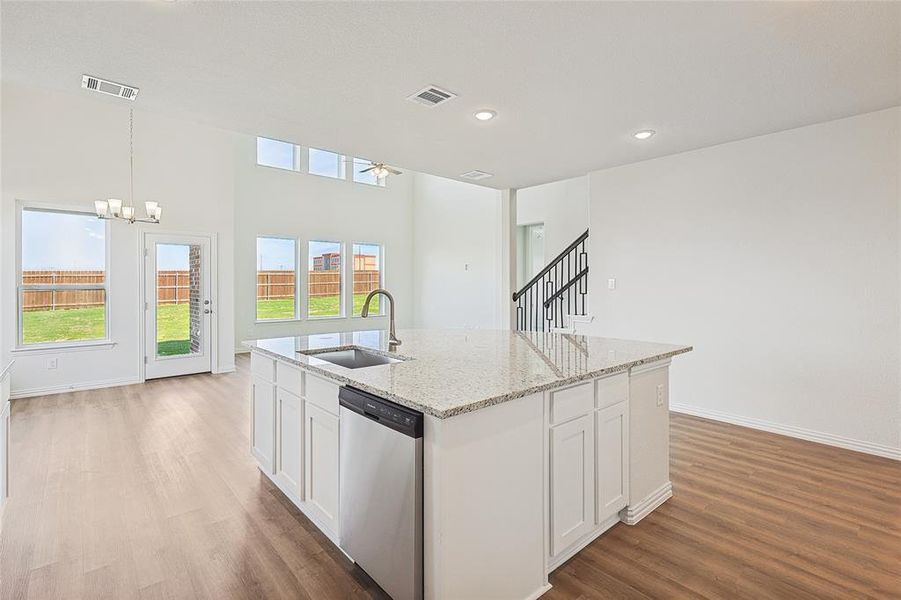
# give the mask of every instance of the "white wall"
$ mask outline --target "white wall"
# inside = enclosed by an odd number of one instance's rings
[[[475,185],[424,174],[415,174],[413,182],[413,279],[416,285],[413,302],[416,328],[503,328],[497,297],[501,292],[501,204],[499,191]]]
[[[236,324],[238,351],[244,351],[240,341],[275,336],[363,329],[388,329],[387,317],[319,319],[288,322],[256,322],[256,236],[269,235],[299,238],[303,248],[310,240],[343,241],[348,256],[353,242],[381,243],[384,247],[384,286],[395,297],[398,327],[409,327],[413,321],[411,244],[413,172],[389,177],[385,188],[256,165],[256,138],[242,135],[238,147],[236,179],[235,238],[236,242],[235,275]]]
[[[896,108],[615,168],[590,174],[592,276],[589,283],[595,333],[610,336],[694,344],[695,352],[679,359],[672,370],[672,401],[683,409],[729,418],[834,443],[901,457],[901,405],[899,398],[899,365],[901,358],[901,262],[899,258],[899,189],[901,108]],[[617,277],[616,291],[607,290],[606,279]]]
[[[138,341],[141,321],[139,234],[146,227],[148,231],[211,233],[218,238],[218,362],[214,370],[233,369],[234,327],[233,280],[234,244],[234,165],[236,136],[231,133],[147,113],[135,108],[135,201],[139,208],[149,198],[163,204],[163,223],[158,226],[139,226],[116,222],[110,224],[108,275],[110,283],[110,336],[115,346],[91,350],[15,353],[16,364],[12,376],[13,393],[23,394],[137,381],[143,352]],[[16,200],[93,211],[93,199],[128,196],[128,103],[79,93],[65,94],[4,82],[2,92],[2,296],[0,302],[6,355],[16,336]],[[58,357],[58,369],[45,369],[49,357]]]
[[[589,188],[588,175],[517,190],[517,225],[525,225],[544,222],[546,263],[563,250],[589,227]]]

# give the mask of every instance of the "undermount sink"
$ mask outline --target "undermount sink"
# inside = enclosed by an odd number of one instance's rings
[[[347,368],[352,369],[397,363],[402,361],[396,358],[357,349],[342,350],[325,352],[310,354],[309,356]]]

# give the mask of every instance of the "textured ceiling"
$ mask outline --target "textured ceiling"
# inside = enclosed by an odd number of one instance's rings
[[[154,2],[2,2],[2,79],[78,92],[83,72],[141,87],[138,107],[247,133],[266,135],[358,155],[420,171],[454,178],[474,168],[496,174],[480,183],[497,187],[524,187],[607,167],[901,104],[901,3],[649,3],[529,2],[440,3]],[[404,99],[427,84],[439,84],[460,95],[457,99],[429,110]],[[476,122],[471,113],[484,106],[499,111],[493,122]],[[654,128],[659,134],[643,144],[629,135],[641,128]]]

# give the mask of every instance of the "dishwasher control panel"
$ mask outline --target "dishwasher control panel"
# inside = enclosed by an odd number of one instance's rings
[[[348,386],[342,386],[339,392],[339,406],[346,408],[408,436],[416,438],[422,437],[423,425],[423,415],[419,412],[361,390]]]

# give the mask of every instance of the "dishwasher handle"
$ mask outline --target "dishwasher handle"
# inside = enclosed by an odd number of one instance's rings
[[[415,439],[423,438],[423,415],[419,412],[350,386],[342,386],[339,390],[339,405],[343,408],[354,412],[381,425]]]

